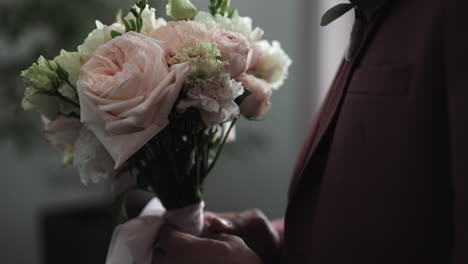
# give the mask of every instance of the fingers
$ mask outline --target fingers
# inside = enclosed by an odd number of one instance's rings
[[[160,232],[153,256],[153,263],[163,264],[168,263],[173,264],[184,263],[199,264],[206,264],[205,258],[219,260],[218,255],[210,255],[211,252],[222,252],[222,249],[226,247],[224,242],[215,240],[211,240],[197,237],[184,233],[175,230],[169,226],[165,226]]]
[[[203,264],[212,263],[235,264],[241,263],[246,264],[257,264],[261,263],[259,257],[246,245],[242,239],[236,236],[225,234],[214,234],[212,239],[200,238],[176,231],[170,227],[164,227],[161,231],[157,245],[160,250],[156,250],[153,256],[153,263],[162,264]]]
[[[265,215],[261,211],[256,209],[252,209],[236,214],[218,214],[218,215],[210,213],[205,214],[205,223],[207,228],[212,232],[232,234],[236,235],[240,235],[249,229],[261,226],[263,227],[268,226],[269,221]]]
[[[243,239],[237,236],[226,234],[215,234],[214,238],[225,243],[226,246],[227,244],[227,250],[231,252],[236,252],[236,256],[240,259],[248,259],[249,263],[256,264],[262,264],[261,258],[251,249],[247,246]],[[233,261],[233,263],[242,263],[237,261]]]
[[[219,233],[235,234],[236,232],[236,228],[231,219],[234,217],[225,216],[224,218],[221,216],[219,216],[212,214],[208,215],[205,215],[205,224],[207,229],[212,232]]]
[[[165,249],[178,248],[184,248],[190,246],[196,245],[204,242],[202,239],[185,233],[180,232],[176,230],[169,226],[164,226],[160,232],[158,239],[158,244]]]
[[[280,244],[279,234],[264,214],[259,210],[252,209],[236,214],[223,214],[217,215],[209,214],[206,218],[210,230],[215,233],[222,233],[229,234],[241,237],[247,246],[255,251],[265,262],[269,262],[276,257]],[[220,240],[229,239],[229,237],[213,237]],[[229,220],[229,224],[225,223]]]
[[[232,235],[219,233],[220,234],[214,234],[212,235],[212,239],[213,239],[226,243],[231,246],[246,246],[245,243],[240,237]]]

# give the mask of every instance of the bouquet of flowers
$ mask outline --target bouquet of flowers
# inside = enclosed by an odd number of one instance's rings
[[[162,223],[167,220],[183,231],[199,236],[203,226],[203,182],[215,165],[225,143],[234,139],[235,124],[240,115],[253,119],[268,111],[273,90],[278,89],[286,78],[291,61],[278,42],[262,41],[263,31],[259,28],[252,29],[252,19],[240,16],[236,10],[230,10],[230,0],[210,0],[208,12],[199,11],[189,0],[169,0],[166,9],[168,16],[174,20],[169,22],[162,18],[156,18],[154,9],[148,6],[147,0],[138,0],[127,15],[118,14],[116,23],[108,26],[96,21],[97,28],[93,30],[75,52],[61,51],[60,55],[50,61],[42,57],[21,75],[27,86],[22,104],[23,109],[40,111],[45,125],[44,135],[49,142],[63,152],[63,165],[75,165],[83,183],[98,182],[104,179],[112,179],[114,193],[121,194],[132,188],[153,192],[158,198],[157,210],[146,209],[148,215],[159,216],[153,232],[146,225],[143,232],[151,233],[148,241],[153,239]],[[147,254],[130,253],[136,259],[149,258]]]

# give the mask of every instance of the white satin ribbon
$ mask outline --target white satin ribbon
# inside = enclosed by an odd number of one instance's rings
[[[203,216],[204,202],[203,202],[172,211],[166,211],[159,199],[153,198],[146,206],[138,218],[133,219],[126,223],[116,227],[113,234],[107,257],[106,264],[152,264],[152,261],[155,241],[162,226],[166,223],[173,225],[180,231],[196,236],[200,236],[203,228],[204,220]]]

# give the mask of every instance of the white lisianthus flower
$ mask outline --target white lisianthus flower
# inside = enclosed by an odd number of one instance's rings
[[[97,28],[90,33],[84,42],[84,43],[78,46],[78,53],[80,54],[81,58],[83,64],[89,60],[98,47],[106,43],[112,39],[111,35],[111,31],[114,30],[123,33],[125,32],[125,27],[119,23],[115,23],[110,26],[106,26],[99,21],[96,21],[96,26]]]
[[[157,18],[156,21],[156,25],[155,29],[162,27],[167,25],[168,22],[163,18]]]
[[[207,24],[216,24],[223,29],[240,33],[244,35],[249,41],[254,42],[259,40],[263,37],[264,31],[258,27],[253,29],[252,23],[252,19],[249,17],[242,17],[237,14],[230,18],[217,14],[214,16],[207,12],[200,11],[194,18],[194,21]]]
[[[58,90],[60,94],[76,103],[79,103],[78,96],[75,88],[76,87],[76,83],[78,79],[82,64],[81,63],[81,58],[79,52],[69,52],[62,50],[59,56],[58,56],[53,60],[68,73],[68,79],[71,85],[75,86],[71,87],[67,82],[62,82]]]
[[[48,119],[44,116],[42,116],[42,120],[44,124],[44,130],[43,134],[45,138],[48,142],[54,146],[64,154],[62,162],[64,166],[68,166],[72,163],[73,157],[74,147],[79,135],[79,132],[82,126],[79,119],[75,118],[68,118],[59,116],[56,120],[52,121]]]
[[[54,61],[62,67],[69,75],[69,81],[74,85],[75,85],[78,79],[82,64],[81,63],[80,58],[80,54],[77,52],[68,52],[64,50],[61,50],[60,55],[56,57],[55,57]]]
[[[238,106],[235,102],[236,98],[243,94],[244,90],[242,84],[231,79],[229,74],[221,74],[219,77],[211,81],[197,84],[189,89],[187,93],[187,98],[181,100],[177,106],[178,111],[182,112],[191,107],[199,109],[204,123],[208,126],[214,126],[231,120],[239,115],[240,111]]]
[[[150,5],[146,5],[146,8],[143,10],[142,15],[143,23],[140,34],[141,33],[146,35],[148,34],[152,31],[158,28],[167,24],[167,23],[163,18],[157,19],[156,20],[156,16],[155,11],[157,10],[148,6]],[[124,18],[127,19],[136,19],[133,13],[129,12],[129,14]],[[140,8],[135,5],[133,7],[135,8],[137,12],[140,12]]]
[[[277,41],[273,41],[271,44],[267,41],[263,40],[255,43],[253,48],[253,52],[257,52],[261,54],[257,56],[254,54],[255,59],[251,63],[248,72],[262,79],[266,80],[270,84],[273,89],[278,89],[282,86],[288,75],[288,71],[293,61],[290,58],[281,47],[280,43]]]
[[[114,162],[108,151],[104,147],[96,136],[91,131],[84,127],[80,131],[80,133],[75,145],[73,156],[74,156],[73,164],[78,168],[79,173],[82,183],[86,185],[91,182],[96,183],[100,182],[114,176],[118,172],[114,170]]]
[[[39,112],[50,120],[55,120],[59,115],[63,114],[67,115],[73,112],[77,113],[75,106],[56,96],[50,96],[58,92],[66,94],[64,96],[76,103],[77,101],[76,93],[72,94],[62,89],[63,83],[58,75],[56,70],[58,66],[55,61],[49,61],[41,56],[31,67],[21,73],[21,75],[26,83],[27,86],[22,103],[23,110],[35,110]]]

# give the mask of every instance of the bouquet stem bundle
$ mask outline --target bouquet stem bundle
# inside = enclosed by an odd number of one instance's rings
[[[232,121],[228,127],[219,125],[211,128],[205,127],[197,111],[187,111],[183,116],[173,116],[169,125],[150,141],[129,160],[129,167],[136,169],[138,188],[155,192],[167,210],[171,210],[185,207],[202,201],[203,185],[204,181],[215,165],[228,138],[238,118]]]

